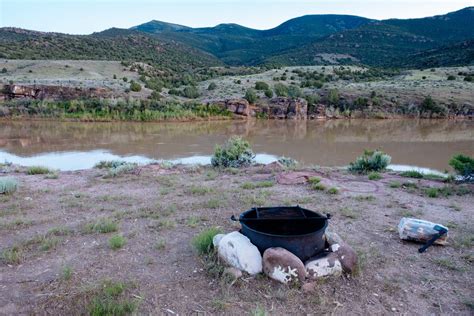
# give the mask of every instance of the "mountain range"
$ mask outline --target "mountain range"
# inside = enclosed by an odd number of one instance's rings
[[[382,67],[430,67],[474,64],[474,7],[468,7],[461,10],[443,15],[416,19],[401,19],[375,20],[351,15],[309,15],[291,19],[276,27],[268,30],[256,30],[236,24],[221,24],[214,27],[196,28],[154,20],[128,29],[113,28],[88,35],[72,35],[31,31],[15,28],[0,28],[0,57],[18,59],[105,59],[149,62],[174,71],[201,67],[225,65],[238,66],[275,65],[303,65],[337,63],[354,63]]]

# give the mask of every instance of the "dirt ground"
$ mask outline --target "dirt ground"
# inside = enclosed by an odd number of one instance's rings
[[[104,177],[108,171],[97,169],[59,173],[55,176],[25,175],[25,167],[1,166],[2,176],[14,177],[20,185],[14,194],[0,196],[0,315],[34,314],[75,315],[89,313],[105,282],[123,282],[125,290],[117,295],[118,301],[134,303],[136,314],[170,314],[294,315],[311,314],[362,315],[401,314],[406,315],[472,315],[474,306],[473,262],[474,250],[474,203],[473,186],[444,184],[440,181],[411,179],[388,172],[379,181],[371,181],[365,176],[350,175],[346,171],[333,169],[303,169],[319,176],[324,186],[339,188],[339,194],[330,194],[325,191],[312,190],[308,184],[283,185],[275,181],[285,170],[257,166],[240,170],[215,171],[209,167],[194,167],[149,165],[115,177]],[[233,214],[237,215],[253,206],[298,204],[319,212],[333,214],[329,225],[359,253],[359,272],[354,275],[322,279],[312,292],[305,292],[299,286],[278,284],[262,275],[255,277],[245,276],[232,285],[211,271],[212,267],[199,256],[191,244],[192,238],[202,230],[214,226],[220,226],[226,233],[239,228],[228,219]],[[450,227],[448,246],[434,246],[421,255],[417,251],[419,244],[401,241],[396,230],[400,217],[419,217]],[[431,198],[426,195],[425,187],[446,187],[451,195]],[[109,239],[117,233],[125,238],[126,244],[114,251],[109,244]],[[117,226],[102,234],[93,224],[102,218]],[[266,182],[265,187],[246,189],[245,182],[259,183]]]

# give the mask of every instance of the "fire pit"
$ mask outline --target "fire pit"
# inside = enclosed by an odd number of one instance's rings
[[[319,253],[325,249],[325,241],[323,237],[328,224],[329,214],[324,216],[316,212],[305,209],[298,206],[291,207],[271,207],[253,208],[241,214],[238,220],[233,215],[230,219],[241,222],[241,233],[249,238],[262,254],[267,249],[273,247],[281,247],[286,249],[301,259],[303,262]]]

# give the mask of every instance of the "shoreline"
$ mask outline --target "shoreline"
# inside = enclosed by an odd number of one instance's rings
[[[394,305],[403,314],[415,309],[424,314],[433,312],[433,300],[454,313],[469,313],[469,306],[460,294],[473,280],[473,267],[465,257],[472,249],[472,232],[474,184],[460,185],[433,179],[406,178],[391,172],[381,173],[381,179],[369,180],[366,175],[356,175],[337,168],[305,168],[286,169],[275,164],[239,169],[220,170],[209,167],[151,165],[114,172],[108,169],[91,169],[53,174],[27,174],[27,167],[2,167],[2,177],[14,178],[18,184],[16,191],[0,197],[2,204],[0,211],[0,273],[9,287],[0,287],[0,304],[8,302],[8,312],[12,314],[40,313],[46,311],[53,314],[84,314],[105,282],[119,282],[127,289],[120,298],[121,302],[134,302],[138,314],[150,314],[167,308],[181,314],[191,314],[197,297],[202,310],[212,313],[243,314],[253,310],[256,304],[279,314],[311,313],[316,307],[324,313],[333,311],[332,298],[340,302],[339,313],[389,313]],[[200,258],[189,242],[200,232],[215,226],[228,233],[239,228],[228,219],[254,206],[296,205],[325,214],[331,213],[330,230],[335,231],[356,250],[360,261],[359,273],[350,277],[329,277],[308,293],[300,285],[288,286],[269,281],[266,277],[245,277],[230,285],[225,282],[225,276]],[[396,228],[402,217],[417,217],[445,225],[450,228],[447,246],[434,246],[421,256],[417,251],[419,244],[400,241]],[[124,242],[118,249],[111,248],[109,241],[119,235]],[[317,186],[307,182],[306,177],[320,178]],[[284,304],[276,304],[272,297],[285,296]],[[223,307],[214,304],[216,297],[227,302]],[[423,281],[430,278],[431,287],[425,287]],[[372,305],[357,304],[372,299]],[[406,291],[415,291],[417,295],[407,295]],[[63,272],[66,268],[69,272],[66,279]],[[448,284],[449,292],[441,286]],[[244,304],[231,304],[235,300]]]

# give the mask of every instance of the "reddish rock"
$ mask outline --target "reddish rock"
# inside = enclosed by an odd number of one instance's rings
[[[294,280],[297,280],[301,282],[305,280],[306,276],[306,270],[304,265],[302,261],[296,256],[287,250],[283,248],[277,247],[269,248],[264,252],[263,257],[263,270],[266,275],[275,280],[285,284],[290,282]]]
[[[349,273],[353,273],[357,267],[358,259],[357,253],[347,244],[343,242],[339,244],[333,244],[330,248],[330,249],[333,253],[337,255],[337,257],[341,263],[344,272]]]
[[[270,119],[288,119],[303,120],[307,119],[307,101],[301,98],[293,99],[291,98],[281,97],[269,99],[269,103],[258,108],[258,112],[262,113],[262,114]]]

